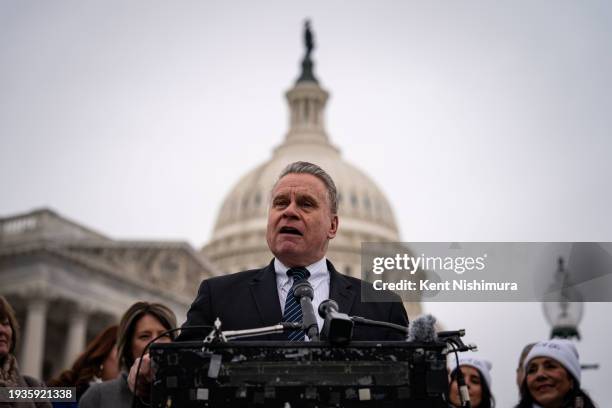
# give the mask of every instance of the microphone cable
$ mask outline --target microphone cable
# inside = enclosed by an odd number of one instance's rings
[[[461,370],[459,365],[458,350],[455,344],[451,342],[449,345],[451,345],[455,356],[456,364],[456,377],[459,397],[460,399],[461,407],[471,408],[471,403],[469,395],[469,390],[465,382],[465,378]]]

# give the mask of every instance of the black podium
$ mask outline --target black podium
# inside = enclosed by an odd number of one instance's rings
[[[376,342],[353,342],[343,347],[335,347],[326,343],[312,342],[275,342],[240,341],[221,343],[189,342],[151,345],[150,355],[156,374],[153,382],[151,403],[153,407],[283,407],[416,407],[428,408],[447,407],[446,398],[448,383],[444,343]]]

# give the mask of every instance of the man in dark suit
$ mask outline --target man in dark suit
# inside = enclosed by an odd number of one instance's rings
[[[337,193],[334,182],[326,172],[316,165],[305,162],[294,162],[284,169],[273,189],[269,211],[266,237],[268,246],[275,257],[267,267],[206,279],[201,284],[197,296],[187,314],[187,320],[183,327],[203,325],[212,326],[217,317],[222,321],[222,330],[239,330],[273,325],[283,321],[300,321],[302,316],[301,309],[293,296],[293,284],[303,278],[307,278],[314,290],[313,306],[316,310],[321,301],[330,298],[337,302],[341,313],[408,326],[407,313],[398,295],[391,294],[393,302],[375,303],[361,301],[362,287],[373,294],[374,290],[371,285],[355,278],[338,273],[330,261],[325,258],[329,241],[335,237],[338,228]],[[401,333],[386,328],[356,326],[353,333],[353,340],[403,340],[405,336]],[[146,395],[151,377],[150,364],[148,354],[143,360],[140,372],[143,378],[138,393]],[[262,340],[304,340],[304,334],[296,332],[258,337]],[[201,339],[208,333],[198,330],[183,330],[177,341]],[[133,389],[138,359],[130,371],[128,382]],[[319,330],[322,325],[322,319],[318,318]]]
[[[375,303],[361,301],[361,289],[373,291],[371,285],[355,278],[338,273],[331,262],[325,258],[329,241],[335,237],[338,228],[337,195],[335,184],[329,175],[318,166],[305,162],[295,162],[285,168],[273,189],[269,211],[266,237],[268,246],[275,257],[267,267],[207,279],[201,283],[198,294],[187,315],[187,320],[183,327],[198,325],[212,325],[217,317],[222,321],[222,330],[235,330],[274,325],[281,321],[290,321],[285,310],[291,299],[293,279],[286,275],[296,269],[305,269],[314,290],[313,306],[316,310],[321,301],[330,298],[338,303],[340,312],[408,326],[407,313],[397,295],[393,302]],[[353,340],[402,340],[404,335],[395,331],[373,327],[355,326]],[[192,330],[184,330],[178,341],[202,337],[202,333]],[[287,334],[278,334],[259,339],[276,340],[287,339]],[[323,322],[319,319],[319,330]]]

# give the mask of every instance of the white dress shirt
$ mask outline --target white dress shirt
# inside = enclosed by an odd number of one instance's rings
[[[326,257],[310,265],[305,267],[310,273],[308,280],[312,286],[314,291],[314,296],[312,303],[316,317],[319,331],[321,331],[324,321],[318,314],[318,308],[321,302],[329,298],[330,288],[330,276],[327,268]],[[274,264],[279,301],[280,301],[281,312],[284,313],[284,309],[287,295],[293,284],[293,279],[288,276],[287,272],[290,268],[286,266],[275,257]]]

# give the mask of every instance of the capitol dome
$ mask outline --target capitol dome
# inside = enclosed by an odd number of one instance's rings
[[[339,226],[337,235],[330,243],[327,255],[338,271],[356,277],[360,276],[361,242],[399,242],[400,237],[391,206],[383,193],[365,173],[343,159],[339,148],[331,143],[324,126],[324,111],[329,95],[319,84],[313,73],[313,64],[310,58],[311,47],[307,52],[302,63],[302,72],[295,84],[286,94],[290,112],[289,129],[283,142],[273,150],[272,157],[243,176],[223,201],[210,242],[201,251],[222,271],[228,273],[265,266],[273,257],[266,243],[267,216],[271,191],[281,172],[288,164],[297,161],[308,161],[318,165],[331,175],[335,182],[339,193]],[[419,308],[417,304],[409,306],[415,314]]]
[[[209,258],[223,270],[228,272],[257,267],[267,264],[272,256],[267,247],[265,236],[270,193],[274,184],[283,168],[290,163],[300,160],[316,163],[331,175],[337,185],[339,196],[339,229],[336,238],[330,242],[329,257],[338,269],[349,274],[358,275],[360,247],[362,241],[372,242],[399,241],[399,235],[390,205],[381,191],[364,173],[342,159],[339,152],[331,145],[312,146],[306,143],[302,143],[288,146],[286,142],[276,149],[271,159],[255,168],[241,179],[224,200],[215,226],[212,238],[204,251]]]

